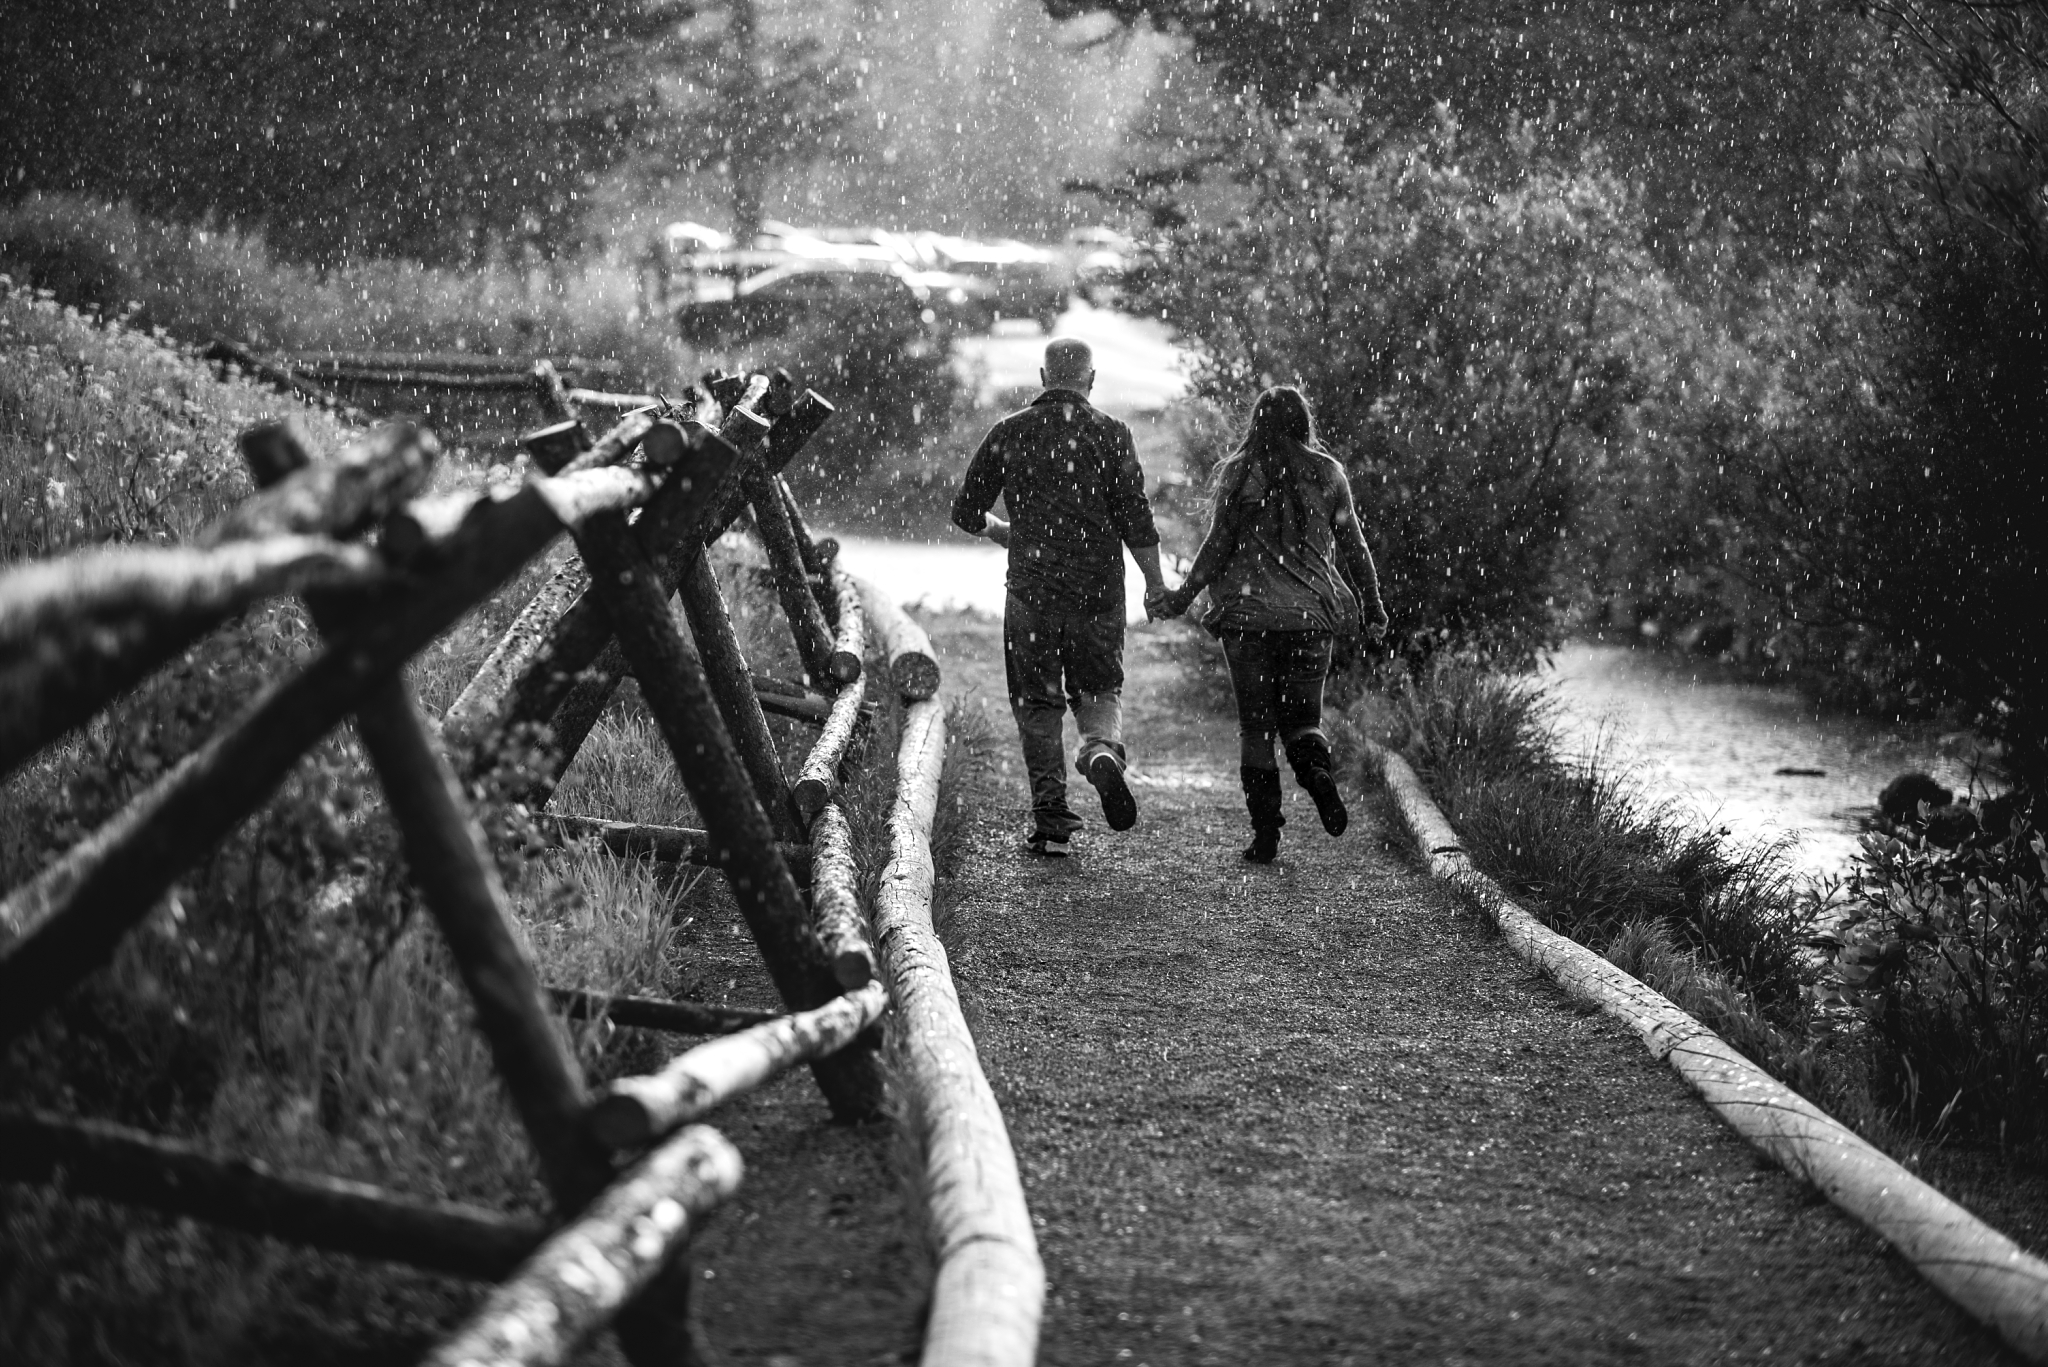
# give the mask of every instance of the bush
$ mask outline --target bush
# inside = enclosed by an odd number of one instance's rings
[[[1806,1030],[1806,988],[1817,972],[1802,949],[1811,927],[1810,908],[1798,894],[1781,851],[1773,847],[1732,847],[1719,832],[1692,827],[1669,806],[1648,801],[1631,779],[1606,772],[1596,758],[1574,764],[1558,756],[1545,726],[1548,703],[1530,680],[1504,678],[1469,661],[1439,659],[1420,672],[1402,672],[1396,684],[1396,736],[1479,865],[1522,896],[1548,926],[1605,954],[1636,926],[1649,925],[1728,982],[1763,1018],[1797,1034]]]
[[[0,1086],[12,1103],[118,1121],[228,1149],[287,1169],[362,1179],[408,1193],[537,1212],[547,1204],[457,975],[419,904],[366,760],[345,728],[313,747],[265,804],[189,868],[111,961],[0,1054]],[[288,1360],[312,1344],[350,1343],[363,1361],[413,1358],[474,1299],[445,1279],[282,1246],[30,1187],[0,1191],[0,1338],[21,1362]],[[8,559],[51,554],[88,541],[181,538],[248,492],[232,438],[256,418],[290,412],[333,444],[345,437],[330,417],[267,390],[221,380],[160,341],[7,285],[0,293],[0,473]],[[294,603],[266,603],[204,640],[89,723],[0,781],[0,885],[16,887],[100,824],[317,648],[312,628]],[[678,904],[699,893],[587,849],[507,857],[506,876],[523,928],[550,972],[598,990],[678,990],[688,957],[672,945]],[[422,654],[411,673],[431,696],[473,671],[492,638],[472,631]],[[593,1073],[656,1065],[660,1046],[634,1034],[609,1042],[592,1028],[576,1034]],[[589,743],[598,759],[645,750],[629,719],[606,718]],[[614,800],[651,807],[661,796],[642,768],[615,762]],[[510,825],[506,812],[484,807],[487,824]],[[504,620],[502,602],[470,618]]]
[[[1201,344],[1195,398],[1241,411],[1258,388],[1283,380],[1301,384],[1315,407],[1325,442],[1349,469],[1379,562],[1396,634],[1420,652],[1450,640],[1524,660],[1555,632],[1556,573],[1586,478],[1637,439],[1624,414],[1664,378],[1651,354],[1656,332],[1685,309],[1640,245],[1643,228],[1627,187],[1590,160],[1562,160],[1541,150],[1543,129],[1523,125],[1503,144],[1468,142],[1447,114],[1429,134],[1394,138],[1362,121],[1356,101],[1326,93],[1283,119],[1263,112],[1226,112],[1218,137],[1236,182],[1231,210],[1197,216],[1172,232],[1148,275],[1142,301]]]
[[[260,232],[154,222],[125,207],[69,196],[36,194],[0,211],[0,269],[55,293],[59,301],[103,316],[128,315],[141,327],[161,327],[182,340],[200,344],[218,336],[276,350],[445,350],[512,355],[571,353],[623,362],[634,384],[680,390],[694,374],[693,360],[677,338],[655,323],[639,321],[633,273],[592,259],[537,286],[528,273],[504,268],[444,269],[402,260],[356,259],[324,270],[279,260]]]
[[[156,339],[127,327],[99,324],[48,295],[23,289],[0,275],[0,351],[9,362],[0,369],[0,562],[52,555],[78,545],[113,540],[179,540],[247,494],[250,486],[233,443],[241,429],[285,407],[300,407],[254,385],[218,382],[200,366]],[[337,446],[346,436],[327,414],[310,413],[305,419],[315,434]]]
[[[816,389],[837,407],[836,416],[807,444],[803,458],[791,471],[792,482],[806,499],[842,500],[876,465],[913,465],[906,457],[947,434],[963,408],[964,394],[944,338],[934,336],[916,319],[850,302],[815,310],[784,332],[738,347],[712,348],[731,370],[787,369],[800,385]]]
[[[1861,1010],[1880,1046],[1879,1082],[1886,1095],[1923,1133],[1959,1133],[2004,1142],[2033,1143],[2048,1135],[2048,842],[2024,820],[2008,830],[1943,848],[1922,832],[1895,830],[1871,834],[1850,880],[1843,916],[1832,932],[1840,997]]]

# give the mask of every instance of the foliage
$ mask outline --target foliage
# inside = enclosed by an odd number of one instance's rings
[[[1787,268],[1717,297],[1688,336],[1667,329],[1664,351],[1689,379],[1681,402],[1654,414],[1657,437],[1632,464],[1612,468],[1589,501],[1582,572],[1594,598],[1626,595],[1625,615],[1714,628],[1717,647],[1854,703],[1900,714],[1952,707],[2003,743],[2012,778],[2034,787],[2048,781],[2048,624],[2037,609],[2044,566],[2035,530],[2048,515],[2048,293],[2048,143],[2040,136],[2047,113],[2048,21],[2030,10],[1960,4],[1889,6],[1904,36],[1895,57],[1915,98],[1888,138],[1858,157],[1842,217],[1857,222],[1835,267]]]
[[[2048,1135],[2048,841],[2025,820],[2001,832],[1989,832],[1944,849],[1923,831],[1897,830],[1869,834],[1849,883],[1841,919],[1831,930],[1839,996],[1860,1010],[1882,1047],[1886,1096],[1926,1133],[1960,1133],[2003,1142],[2030,1143]]]
[[[269,350],[467,350],[487,354],[570,353],[625,361],[637,383],[673,385],[692,368],[677,339],[634,320],[634,282],[594,260],[538,291],[522,273],[503,269],[449,270],[396,260],[365,260],[322,271],[281,261],[261,232],[199,228],[149,219],[130,208],[69,196],[34,195],[0,211],[0,268],[57,293],[59,301],[199,343],[221,336]]]
[[[799,385],[816,389],[837,407],[835,415],[806,447],[803,461],[789,473],[803,496],[842,499],[878,464],[894,467],[927,442],[947,432],[963,403],[964,391],[944,341],[928,332],[915,316],[850,300],[813,308],[786,331],[730,351],[732,369],[787,369]]]
[[[1631,926],[1646,921],[1735,984],[1766,1018],[1783,1027],[1804,1030],[1804,986],[1812,979],[1801,949],[1809,924],[1781,851],[1771,847],[1732,848],[1720,832],[1689,823],[1668,805],[1648,800],[1632,779],[1609,771],[1596,756],[1573,762],[1557,754],[1547,729],[1548,701],[1529,680],[1502,676],[1472,663],[1439,657],[1421,672],[1402,672],[1395,684],[1401,740],[1475,859],[1513,890],[1529,895],[1547,925],[1602,952]]]
[[[733,235],[745,244],[760,229],[770,173],[781,166],[804,163],[849,128],[855,84],[827,55],[815,36],[763,35],[757,0],[722,0],[723,24],[706,23],[718,10],[701,11],[658,46],[662,98],[646,136],[657,160],[677,168],[723,172],[731,186]]]
[[[1442,105],[1490,137],[1506,135],[1521,118],[1552,117],[1572,138],[1602,145],[1620,172],[1643,185],[1652,238],[1669,260],[1683,258],[1704,236],[1732,236],[1798,255],[1813,249],[1812,223],[1826,209],[1844,159],[1880,118],[1865,65],[1872,33],[1851,6],[1796,0],[1760,0],[1734,10],[1711,0],[1670,0],[1625,6],[1569,0],[1503,5],[1482,0],[1322,0],[1313,5],[1259,3],[1255,0],[1043,0],[1055,17],[1104,10],[1128,24],[1148,23],[1183,36],[1226,97],[1246,94],[1286,118],[1311,103],[1319,87],[1332,87],[1355,99],[1364,121],[1401,130],[1427,128]]]
[[[249,487],[232,444],[235,434],[273,409],[273,395],[247,385],[222,385],[200,368],[143,333],[96,324],[46,294],[22,290],[0,275],[0,350],[10,361],[0,372],[0,562],[11,562],[106,540],[178,540],[188,535],[246,493]],[[340,436],[325,415],[311,419],[315,431]]]
[[[1235,214],[1202,216],[1172,231],[1158,255],[1142,300],[1202,344],[1195,395],[1242,408],[1259,387],[1282,380],[1302,384],[1314,407],[1325,443],[1349,468],[1380,566],[1396,631],[1417,651],[1445,641],[1481,642],[1521,658],[1549,637],[1556,569],[1589,473],[1627,454],[1635,434],[1624,418],[1661,376],[1644,340],[1655,322],[1685,308],[1640,247],[1641,225],[1623,184],[1591,162],[1561,163],[1540,150],[1540,129],[1525,126],[1499,148],[1470,144],[1447,116],[1422,137],[1375,133],[1356,98],[1323,93],[1284,120],[1254,108],[1228,116],[1217,140],[1240,188]]]
[[[43,1022],[0,1052],[0,1085],[13,1103],[141,1125],[294,1169],[370,1181],[401,1192],[529,1211],[545,1205],[528,1149],[503,1098],[464,991],[412,892],[397,839],[361,752],[345,730],[322,740],[251,817],[186,871],[140,929]],[[0,1194],[0,1340],[20,1362],[289,1360],[312,1345],[366,1360],[410,1359],[474,1303],[444,1279],[312,1253],[29,1187]],[[288,411],[338,445],[343,435],[328,416],[266,390],[219,380],[160,340],[7,285],[0,296],[0,474],[10,560],[106,539],[181,537],[246,494],[231,439],[247,422]],[[228,625],[0,783],[0,885],[17,886],[116,811],[316,647],[311,627],[294,604],[277,602]],[[679,990],[684,978],[671,915],[698,887],[658,885],[647,870],[587,849],[525,857],[500,845],[522,926],[550,970],[600,990]],[[629,814],[658,795],[635,789],[622,753],[640,754],[646,738],[608,717],[588,742],[600,772],[625,772],[610,795]],[[457,635],[458,650],[425,651],[409,672],[423,695],[442,700],[478,665],[489,636]],[[594,1074],[658,1061],[643,1039],[608,1040],[592,1028],[576,1036]]]
[[[153,213],[263,224],[272,241],[292,257],[334,260],[350,254],[404,255],[433,260],[477,259],[489,245],[519,239],[546,256],[575,250],[583,206],[599,175],[625,155],[652,95],[641,59],[646,39],[673,21],[669,6],[553,0],[425,0],[397,7],[352,0],[194,8],[155,0],[101,0],[80,4],[36,0],[11,9],[0,39],[0,162],[11,170],[10,192],[40,189],[122,196]]]

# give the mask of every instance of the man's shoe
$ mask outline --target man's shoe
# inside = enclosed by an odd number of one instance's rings
[[[1253,842],[1242,851],[1242,857],[1248,861],[1261,864],[1270,864],[1276,858],[1280,839],[1280,832],[1278,827],[1255,827]]]
[[[1034,832],[1025,840],[1024,853],[1043,858],[1066,858],[1069,854],[1068,841],[1066,837]]]
[[[1137,823],[1137,806],[1120,766],[1112,754],[1103,753],[1094,757],[1084,774],[1100,795],[1105,821],[1112,831],[1130,830]]]

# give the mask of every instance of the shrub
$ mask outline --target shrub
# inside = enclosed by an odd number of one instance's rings
[[[746,370],[785,368],[799,384],[816,389],[837,407],[836,416],[807,444],[803,459],[791,472],[792,482],[805,497],[841,500],[879,463],[893,468],[914,463],[907,458],[948,434],[963,408],[964,393],[944,338],[933,336],[917,319],[850,302],[815,310],[784,332],[735,348],[725,348],[728,368]]]
[[[639,320],[633,272],[593,258],[549,276],[540,287],[529,273],[502,267],[436,268],[398,259],[355,259],[324,269],[289,263],[275,255],[260,232],[156,222],[122,206],[62,195],[33,195],[0,211],[0,269],[55,292],[60,301],[107,317],[136,310],[135,321],[197,344],[222,335],[266,350],[451,350],[514,355],[571,353],[624,362],[633,384],[681,389],[695,370],[692,357],[664,327]]]
[[[1766,1019],[1796,1032],[1805,1029],[1806,988],[1816,974],[1803,950],[1812,918],[1777,847],[1732,847],[1720,832],[1693,827],[1669,806],[1649,801],[1629,777],[1608,772],[1597,757],[1574,763],[1559,756],[1544,724],[1548,703],[1533,681],[1505,678],[1471,662],[1440,659],[1397,680],[1399,738],[1477,862],[1511,889],[1526,896],[1546,925],[1605,953],[1635,925],[1650,925],[1730,982]]]
[[[1664,377],[1648,354],[1656,331],[1686,310],[1640,245],[1643,228],[1627,187],[1590,160],[1561,160],[1541,150],[1541,129],[1526,125],[1498,146],[1466,141],[1447,114],[1425,135],[1389,137],[1362,120],[1356,100],[1325,93],[1285,116],[1226,108],[1216,157],[1235,169],[1230,209],[1196,216],[1174,230],[1148,272],[1141,300],[1201,344],[1195,397],[1241,411],[1255,390],[1280,380],[1301,383],[1315,407],[1326,444],[1349,468],[1380,564],[1396,632],[1417,652],[1450,640],[1524,658],[1552,635],[1556,572],[1585,478],[1637,439],[1624,414]]]
[[[1860,1009],[1881,1047],[1880,1086],[1920,1130],[2028,1143],[2048,1135],[2048,842],[2024,820],[2005,833],[1977,838],[1946,850],[1920,833],[1897,831],[1870,834],[1848,885],[1844,914],[1831,932],[1840,997]]]

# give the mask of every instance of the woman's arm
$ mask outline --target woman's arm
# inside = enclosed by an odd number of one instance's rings
[[[1219,498],[1212,516],[1210,528],[1180,586],[1167,595],[1166,604],[1174,616],[1184,613],[1197,595],[1214,580],[1236,551],[1238,520],[1231,499]]]
[[[1333,516],[1333,529],[1338,552],[1343,558],[1346,569],[1360,596],[1362,612],[1369,630],[1376,638],[1384,633],[1389,619],[1380,595],[1376,566],[1363,534],[1349,482],[1342,468],[1338,467],[1335,472],[1338,495]]]

